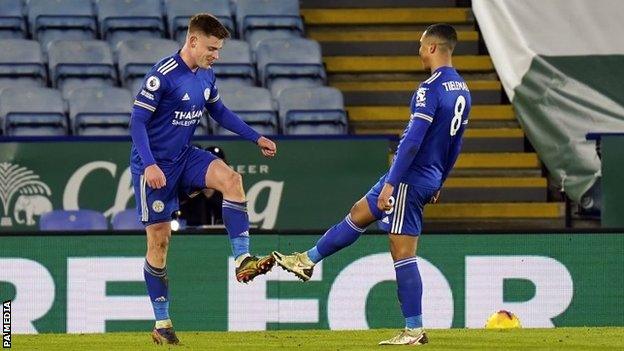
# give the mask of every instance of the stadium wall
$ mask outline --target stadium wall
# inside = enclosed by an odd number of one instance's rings
[[[345,215],[345,211],[370,188],[387,169],[389,141],[387,137],[292,138],[280,137],[278,141],[278,158],[264,159],[254,144],[230,138],[199,139],[194,143],[200,146],[216,145],[223,149],[232,168],[242,174],[248,201],[249,216],[252,226],[262,229],[316,229],[329,226]],[[54,209],[89,209],[101,212],[109,218],[119,211],[135,207],[134,194],[129,166],[130,144],[128,137],[109,141],[90,141],[86,139],[52,139],[46,142],[30,141],[0,142],[0,197],[2,209],[0,220],[0,231],[33,230],[38,228],[39,214]]]
[[[503,309],[516,313],[525,327],[598,326],[624,326],[624,233],[503,233],[497,234],[467,234],[425,235],[419,247],[419,265],[424,281],[424,323],[429,328],[467,327],[481,328],[491,312]],[[178,330],[197,330],[362,329],[401,326],[403,322],[397,302],[392,264],[385,235],[366,235],[356,244],[317,265],[312,281],[303,284],[278,267],[247,285],[236,282],[229,242],[226,235],[197,235],[175,233],[171,243],[168,262],[170,284],[171,312]],[[13,333],[145,331],[151,329],[153,315],[143,282],[144,234],[28,235],[14,233],[0,237],[0,299],[13,301]],[[252,251],[259,252],[304,250],[312,245],[319,235],[253,235]]]

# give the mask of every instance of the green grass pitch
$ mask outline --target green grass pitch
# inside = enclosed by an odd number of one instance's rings
[[[178,332],[182,345],[178,346],[159,346],[152,343],[149,332],[136,333],[78,334],[63,334],[12,335],[12,347],[17,350],[160,350],[168,349],[181,350],[354,350],[374,350],[394,348],[390,346],[381,347],[376,345],[379,341],[395,335],[399,330],[379,329],[362,331],[331,331],[323,330],[247,332]],[[606,327],[604,328],[573,328],[494,330],[468,329],[428,330],[430,343],[424,346],[424,350],[624,350],[624,327]]]

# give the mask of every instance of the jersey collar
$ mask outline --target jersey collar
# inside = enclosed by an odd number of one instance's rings
[[[432,71],[432,75],[438,72],[443,71],[453,71],[455,70],[454,67],[450,66],[442,66],[438,68],[433,72]]]
[[[192,74],[196,74],[199,70],[200,68],[198,67],[195,71],[191,70],[189,66],[187,65],[181,57],[180,54],[180,50],[178,50],[173,57],[179,64],[179,67],[183,67],[185,71]]]

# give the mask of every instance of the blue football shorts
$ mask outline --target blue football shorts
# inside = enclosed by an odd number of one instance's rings
[[[387,211],[382,211],[377,208],[377,203],[378,197],[385,183],[387,174],[384,174],[379,180],[368,192],[365,197],[368,203],[369,208],[379,223],[380,228],[388,233],[397,234],[402,234],[416,236],[421,235],[422,227],[423,208],[430,200],[434,196],[438,189],[412,185],[405,183],[400,183],[395,187],[390,201],[394,204],[393,208]]]
[[[146,226],[152,224],[171,221],[173,212],[179,210],[179,202],[178,197],[181,192],[191,189],[198,189],[205,188],[205,177],[209,164],[218,157],[209,152],[200,149],[196,147],[191,147],[184,158],[174,165],[163,166],[159,165],[166,178],[166,186],[159,189],[153,189],[147,185],[143,174],[132,174],[133,184],[139,219]]]

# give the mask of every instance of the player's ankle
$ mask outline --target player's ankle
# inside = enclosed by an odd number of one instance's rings
[[[171,328],[173,327],[171,319],[166,319],[164,320],[157,320],[155,323],[155,328],[158,329],[167,328]]]
[[[250,254],[248,253],[244,253],[236,257],[235,262],[235,264],[236,268],[240,267],[240,265],[244,260],[245,258],[250,257]]]
[[[308,254],[308,252],[304,252],[302,256],[302,260],[304,264],[314,266],[316,263],[312,260]]]
[[[308,262],[303,262],[314,265],[322,260],[324,257],[318,250],[317,246],[313,246],[310,250],[306,251],[303,255],[304,261],[308,260],[306,261]]]

